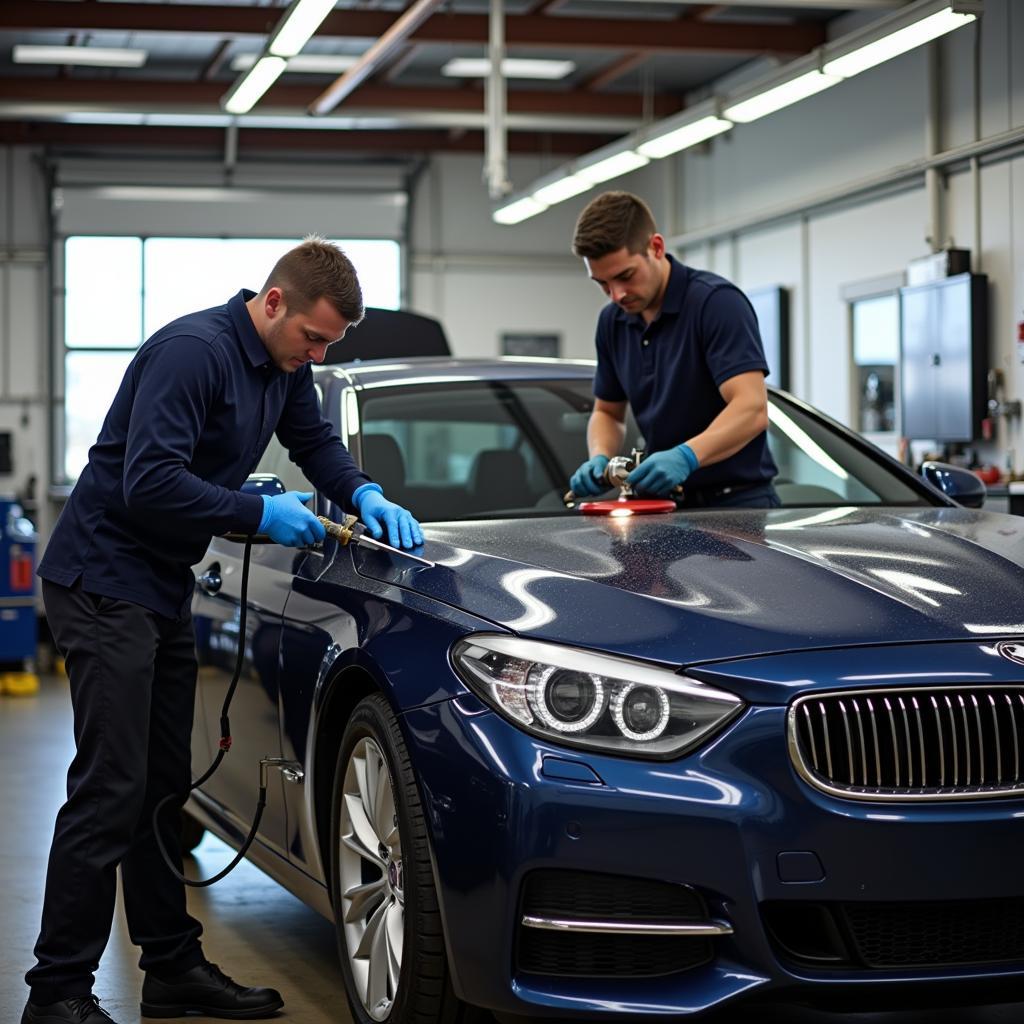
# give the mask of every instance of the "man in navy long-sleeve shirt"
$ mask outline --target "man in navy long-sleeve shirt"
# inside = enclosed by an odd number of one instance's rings
[[[68,669],[75,715],[76,755],[68,775],[68,800],[58,815],[48,869],[37,963],[25,977],[32,990],[22,1024],[111,1020],[91,993],[96,968],[109,935],[120,864],[130,935],[142,947],[143,1007],[164,1017],[194,1012],[239,1018],[271,1017],[283,1003],[274,989],[241,987],[205,960],[199,941],[201,926],[186,911],[183,885],[162,865],[150,824],[153,807],[172,792],[187,797],[196,666],[191,616],[192,571],[214,534],[263,532],[279,543],[298,547],[324,538],[324,529],[304,503],[311,495],[294,492],[264,498],[239,491],[275,433],[312,483],[339,504],[357,511],[373,535],[407,548],[423,542],[419,525],[408,511],[390,502],[357,466],[319,409],[310,366],[364,314],[356,271],[339,248],[312,237],[279,260],[259,294],[242,291],[226,304],[179,318],[148,339],[132,360],[77,484],[47,546],[39,571],[48,620]],[[167,834],[169,849],[180,870],[180,850]]]

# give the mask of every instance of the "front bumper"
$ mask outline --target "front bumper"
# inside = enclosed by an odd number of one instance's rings
[[[1024,982],[1024,962],[884,967],[819,962],[787,954],[766,926],[766,910],[791,903],[884,905],[941,900],[978,901],[1024,897],[1019,857],[1024,800],[1002,800],[955,804],[881,805],[836,799],[811,788],[796,775],[786,749],[785,707],[751,707],[707,748],[675,762],[646,763],[571,751],[528,737],[474,698],[461,697],[403,715],[430,827],[438,888],[456,992],[467,1002],[509,1014],[622,1018],[681,1015],[706,1010],[745,994],[800,996],[814,1001],[873,991],[876,1004],[926,1001],[952,986]],[[516,967],[523,881],[529,873],[548,869],[602,873],[692,886],[702,896],[710,919],[731,925],[733,932],[712,937],[710,959],[690,969],[654,977],[576,977],[525,972]],[[581,782],[552,775],[580,775]]]

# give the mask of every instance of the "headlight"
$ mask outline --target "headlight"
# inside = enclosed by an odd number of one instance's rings
[[[740,712],[744,704],[738,697],[665,669],[622,658],[509,636],[480,634],[458,641],[451,650],[455,669],[468,686],[489,705],[526,731],[565,745],[595,749],[615,754],[666,759],[693,749]]]

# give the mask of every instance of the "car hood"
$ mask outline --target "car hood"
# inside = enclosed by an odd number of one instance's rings
[[[865,508],[707,511],[621,518],[573,517],[435,524],[425,528],[425,555],[437,562],[434,568],[420,568],[399,557],[360,549],[354,554],[360,572],[468,611],[516,633],[677,665],[771,653],[837,646],[961,640],[1024,634],[1024,518],[946,507],[921,509]]]

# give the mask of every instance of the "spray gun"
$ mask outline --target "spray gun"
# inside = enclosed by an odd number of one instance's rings
[[[351,543],[357,545],[361,545],[389,552],[412,560],[429,567],[434,567],[435,563],[372,538],[367,532],[365,525],[358,521],[357,517],[353,515],[346,515],[342,523],[336,523],[322,516],[316,516],[328,535],[338,540],[341,545],[346,546]]]
[[[436,563],[373,538],[367,531],[366,526],[353,515],[346,515],[341,523],[334,522],[323,516],[316,516],[327,534],[344,546],[351,544],[373,548],[406,558],[428,567],[434,567]],[[256,543],[271,543],[270,538],[262,534],[251,536],[235,532],[224,534],[226,540],[243,543],[250,541]]]

